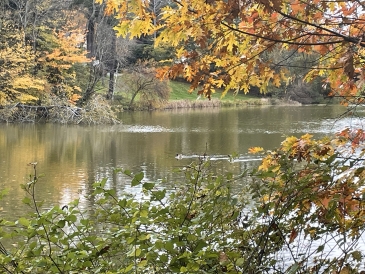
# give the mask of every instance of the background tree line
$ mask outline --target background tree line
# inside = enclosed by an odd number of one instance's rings
[[[112,16],[108,16],[105,12],[108,7],[105,3],[100,4],[87,0],[64,1],[52,0],[8,0],[0,2],[0,81],[0,104],[5,105],[9,103],[18,102],[34,105],[46,105],[61,101],[68,104],[76,104],[81,107],[88,103],[96,93],[101,93],[109,99],[113,97],[115,88],[117,73],[127,68],[131,78],[147,83],[152,79],[146,61],[143,66],[137,64],[150,59],[162,60],[161,50],[154,51],[152,44],[154,36],[131,40],[117,37],[113,28],[117,24],[117,20]],[[138,90],[148,101],[155,96],[150,89]],[[155,6],[150,7],[157,10],[163,1],[156,1]],[[161,86],[165,91],[165,100],[167,95],[167,87]],[[132,96],[136,91],[130,90]]]
[[[18,102],[42,105],[52,104],[56,99],[83,107],[96,93],[102,93],[107,99],[112,99],[116,88],[118,73],[125,69],[128,76],[120,80],[127,84],[120,88],[133,106],[135,95],[140,95],[141,100],[151,107],[157,107],[169,97],[167,85],[155,81],[151,68],[178,63],[180,58],[174,53],[175,47],[168,43],[156,45],[155,41],[160,37],[161,29],[134,38],[133,40],[117,37],[114,29],[120,22],[113,16],[117,14],[107,2],[98,3],[94,0],[59,1],[55,0],[6,0],[1,2],[0,29],[0,59],[1,67],[0,104]],[[320,79],[308,84],[302,81],[307,71],[306,67],[315,65],[316,60],[305,52],[299,53],[288,50],[278,50],[260,55],[265,59],[277,60],[278,67],[289,67],[290,81],[277,87],[272,85],[267,95],[282,98],[287,98],[304,103],[320,103],[329,91],[324,88]],[[164,21],[162,14],[164,8],[176,9],[177,5],[174,1],[162,0],[149,1],[148,10],[155,15],[151,23],[156,26]],[[250,84],[249,89],[251,93],[260,96],[259,89]],[[196,45],[189,43],[190,50],[195,50]],[[153,85],[148,84],[153,79]],[[154,92],[157,87],[160,91]]]

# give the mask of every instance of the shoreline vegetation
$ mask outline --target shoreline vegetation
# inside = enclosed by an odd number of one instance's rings
[[[83,108],[72,105],[63,104],[35,105],[29,105],[18,103],[8,105],[0,107],[0,123],[26,123],[47,122],[63,124],[116,124],[120,123],[116,117],[116,113],[123,111],[167,110],[171,109],[192,108],[201,108],[240,107],[246,107],[269,106],[279,105],[284,106],[301,106],[302,104],[298,102],[289,100],[282,100],[270,98],[261,98],[246,100],[226,101],[215,98],[211,100],[206,99],[200,100],[190,100],[186,99],[169,101],[163,106],[156,108],[146,106],[131,108],[120,105],[109,105],[107,101],[100,96],[97,96],[92,100]]]
[[[191,108],[196,108],[217,107],[237,107],[260,106],[269,106],[280,105],[285,106],[290,105],[297,106],[301,106],[302,104],[298,102],[289,100],[284,100],[268,98],[258,98],[256,99],[245,100],[229,101],[225,101],[217,99],[207,100],[197,100],[193,101],[189,100],[174,100],[169,102],[161,109],[168,109]]]
[[[19,103],[11,104],[4,106],[0,106],[0,122],[9,123],[29,123],[46,122],[64,124],[84,124],[88,125],[97,124],[116,124],[120,123],[108,102],[102,96],[96,96],[91,100],[82,108],[65,102],[56,100],[43,105],[28,105]]]
[[[113,101],[105,99],[103,87],[100,92],[85,104],[82,108],[65,100],[61,100],[55,96],[51,96],[41,104],[33,104],[14,103],[3,106],[0,106],[0,123],[31,123],[44,122],[64,124],[82,124],[86,125],[105,124],[118,124],[117,113],[124,111],[169,110],[173,109],[190,108],[250,107],[269,106],[301,106],[302,104],[296,101],[285,98],[281,99],[273,97],[263,97],[256,95],[245,94],[241,93],[235,94],[231,92],[222,97],[220,90],[213,94],[210,100],[189,92],[189,84],[179,81],[169,81],[168,84],[170,91],[168,100],[158,102],[151,100],[144,100],[138,95],[132,106],[127,92],[121,88],[124,81],[120,81],[117,85]]]

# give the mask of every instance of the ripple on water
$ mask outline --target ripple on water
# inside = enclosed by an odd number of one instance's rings
[[[159,132],[174,132],[174,130],[170,129],[160,126],[153,126],[135,125],[131,125],[133,126],[128,126],[125,128],[126,132],[138,133],[142,133]]]

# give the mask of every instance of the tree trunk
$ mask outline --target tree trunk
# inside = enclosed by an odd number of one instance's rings
[[[112,45],[111,43],[112,49],[112,54],[113,58],[112,67],[110,70],[109,83],[109,87],[107,97],[107,99],[112,100],[113,100],[115,85],[115,73],[117,73],[118,63],[117,59],[116,46],[116,36],[115,32],[113,32],[112,41]]]
[[[131,100],[129,104],[129,108],[132,108],[134,100],[138,93],[139,93],[140,89],[137,89],[137,90],[132,96]]]
[[[95,48],[94,44],[95,40],[95,17],[93,16],[90,18],[89,18],[87,26],[87,32],[86,36],[87,44],[88,57],[91,58],[95,56]]]
[[[95,36],[96,26],[95,28],[96,20],[96,9],[95,0],[93,0],[92,3],[92,8],[90,16],[88,17],[87,28],[86,40],[87,44],[88,57],[90,58],[95,57]]]

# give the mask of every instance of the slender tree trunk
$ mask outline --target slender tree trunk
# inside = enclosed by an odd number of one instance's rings
[[[88,54],[90,58],[95,56],[95,49],[94,45],[95,37],[95,17],[93,16],[90,18],[89,18],[87,26],[87,33],[86,37],[87,43],[87,48]]]
[[[112,49],[112,55],[113,57],[112,68],[110,69],[109,86],[107,97],[107,99],[112,100],[113,100],[115,85],[115,73],[117,73],[118,63],[117,59],[116,44],[116,36],[115,32],[113,32],[112,41],[112,45],[111,43]]]
[[[95,35],[96,27],[95,29],[96,19],[96,9],[95,0],[93,0],[92,9],[90,16],[88,19],[87,26],[87,32],[86,37],[87,45],[88,57],[90,58],[95,57]]]
[[[132,96],[131,100],[129,104],[129,108],[132,108],[135,97],[136,97],[140,90],[138,89]]]

